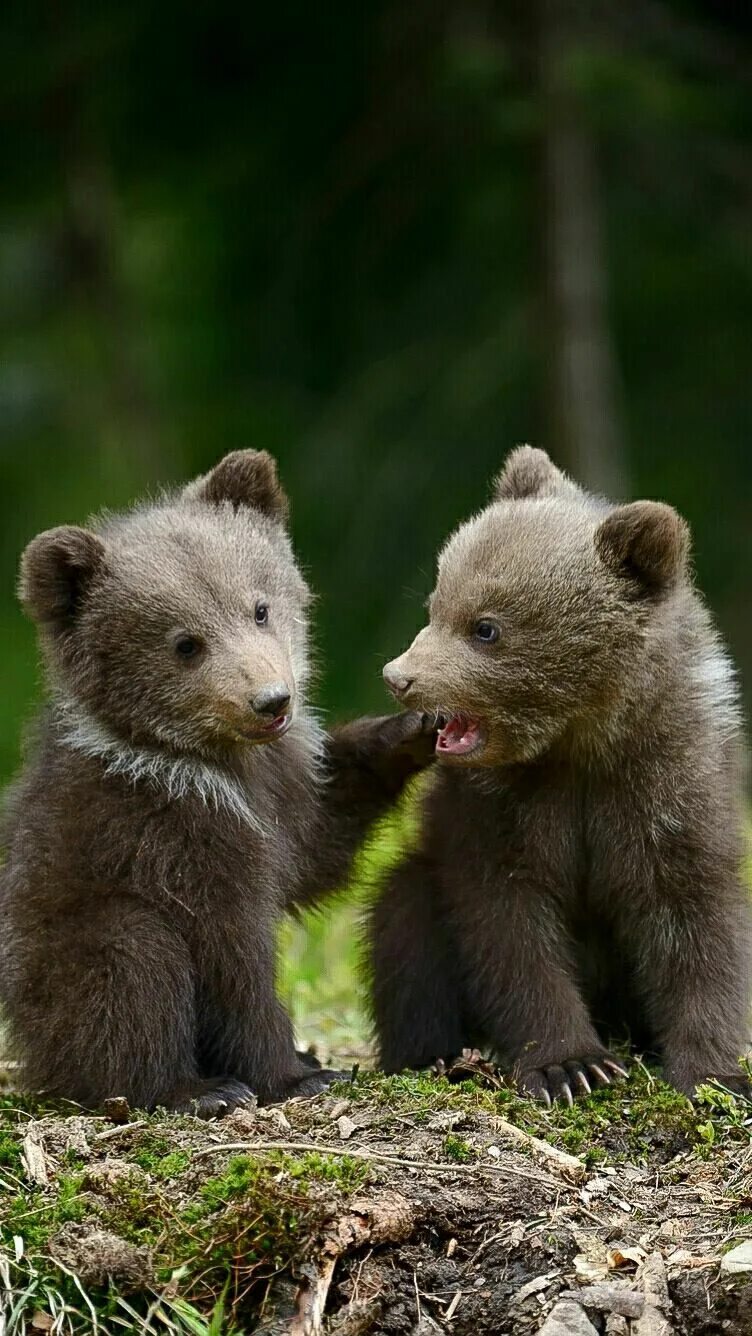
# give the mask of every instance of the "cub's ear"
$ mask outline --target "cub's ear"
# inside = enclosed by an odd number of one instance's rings
[[[211,471],[188,486],[182,495],[191,500],[202,500],[212,504],[229,501],[235,509],[242,505],[253,507],[278,522],[285,523],[288,515],[288,499],[278,480],[276,462],[268,452],[248,449],[229,453]]]
[[[568,479],[554,464],[546,452],[528,445],[521,445],[510,453],[501,472],[495,479],[493,493],[495,499],[500,500],[551,496],[572,486]]]
[[[101,539],[91,531],[73,526],[62,526],[41,533],[30,542],[22,555],[19,584],[19,596],[25,611],[36,623],[64,629],[72,624],[87,588],[105,562],[105,546]]]
[[[686,569],[690,544],[689,527],[673,508],[663,503],[648,501],[638,501],[616,508],[596,531],[595,542],[596,548],[603,562],[615,572],[636,578],[650,590],[659,591],[672,586]]]

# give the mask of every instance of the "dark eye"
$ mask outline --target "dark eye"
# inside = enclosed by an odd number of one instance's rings
[[[182,659],[188,660],[197,656],[200,652],[202,648],[202,644],[197,638],[185,635],[178,638],[175,643],[174,648],[177,655]]]
[[[260,601],[256,604],[255,611],[255,621],[257,625],[262,626],[267,625],[269,618],[269,609],[267,603]]]
[[[482,619],[476,623],[474,630],[474,635],[477,640],[485,644],[492,644],[498,640],[500,633],[498,625],[493,621],[486,619]]]

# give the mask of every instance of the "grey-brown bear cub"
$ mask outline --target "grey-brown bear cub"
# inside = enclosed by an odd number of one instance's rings
[[[626,1023],[637,1043],[660,1051],[667,1079],[689,1094],[709,1076],[747,1091],[737,1058],[746,1047],[750,977],[750,913],[741,878],[740,718],[733,670],[691,579],[687,526],[670,506],[644,501],[617,507],[588,495],[556,469],[545,453],[524,446],[511,454],[488,508],[458,529],[441,552],[429,623],[406,652],[383,670],[387,683],[399,700],[446,716],[436,747],[439,762],[425,798],[421,844],[392,874],[374,910],[371,926],[375,1017],[383,1065],[389,1070],[423,1065],[475,1041],[487,1044],[514,1067],[522,1087],[545,1100],[587,1091],[621,1069],[606,1047],[607,1036]]]
[[[180,494],[98,522],[93,529],[61,527],[35,537],[22,557],[21,598],[39,631],[52,689],[52,701],[39,726],[37,742],[11,797],[5,832],[7,855],[0,877],[0,988],[27,1085],[92,1107],[117,1094],[142,1107],[191,1108],[205,1116],[234,1107],[254,1093],[264,1102],[321,1089],[332,1074],[303,1064],[296,1054],[290,1020],[275,995],[275,939],[281,913],[341,883],[367,827],[398,794],[408,776],[430,760],[433,741],[419,715],[359,721],[326,736],[305,705],[309,592],[297,566],[286,530],[286,502],[269,455],[245,450],[230,455]]]

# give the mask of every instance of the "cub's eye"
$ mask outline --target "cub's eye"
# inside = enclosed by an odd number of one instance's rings
[[[264,626],[268,624],[269,618],[269,608],[266,602],[260,601],[256,604],[255,611],[255,621],[258,626]]]
[[[198,638],[187,635],[183,635],[176,640],[174,646],[175,652],[180,659],[188,660],[196,657],[200,652],[203,646],[201,642]]]
[[[476,623],[474,630],[474,638],[484,644],[492,644],[498,640],[500,633],[500,629],[496,623],[487,619],[482,619]]]

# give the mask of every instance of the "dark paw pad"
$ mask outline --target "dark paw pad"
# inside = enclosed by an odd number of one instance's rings
[[[569,1059],[560,1064],[520,1071],[517,1077],[519,1092],[544,1102],[549,1108],[556,1100],[565,1103],[571,1107],[575,1098],[589,1095],[593,1089],[606,1086],[627,1076],[627,1070],[621,1062],[606,1052]]]

